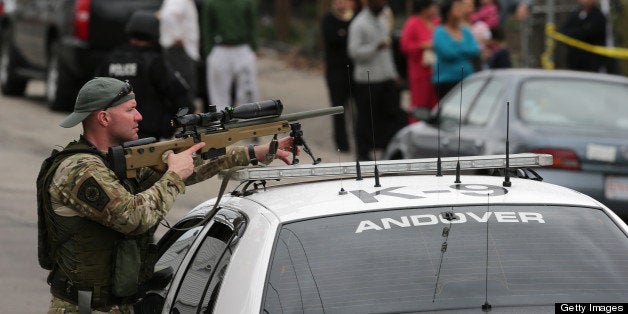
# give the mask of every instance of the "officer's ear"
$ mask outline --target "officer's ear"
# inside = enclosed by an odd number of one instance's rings
[[[106,110],[100,110],[91,114],[95,115],[95,119],[99,125],[103,126],[104,127],[108,126],[111,121],[111,117],[110,113]]]

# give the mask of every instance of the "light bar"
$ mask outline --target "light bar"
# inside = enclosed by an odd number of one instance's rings
[[[344,162],[342,163],[324,163],[316,165],[307,164],[272,167],[259,167],[242,169],[232,174],[231,180],[245,181],[252,180],[269,180],[287,178],[298,178],[332,176],[356,176],[356,162]],[[388,160],[378,161],[377,165],[380,175],[393,174],[416,174],[437,172],[437,158],[431,158],[421,159]],[[451,157],[441,158],[441,171],[454,171],[459,159],[461,170],[470,170],[506,168],[506,155],[489,155],[487,156],[479,156]],[[553,157],[549,154],[520,153],[510,155],[509,165],[511,169],[529,167],[549,166],[553,164]],[[362,176],[370,176],[374,175],[375,162],[371,161],[360,162]],[[220,176],[224,178],[226,171],[221,171]]]

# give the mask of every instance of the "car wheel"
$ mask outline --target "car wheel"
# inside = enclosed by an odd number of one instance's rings
[[[71,111],[74,105],[74,101],[77,93],[76,84],[74,84],[74,80],[69,71],[65,70],[61,64],[59,58],[59,51],[58,44],[54,43],[52,45],[47,68],[46,79],[46,100],[48,105],[52,110],[65,111]]]
[[[2,35],[2,43],[0,47],[0,89],[4,95],[20,96],[24,94],[27,82],[28,80],[16,74],[16,53],[14,50],[13,45],[9,31],[5,31]]]

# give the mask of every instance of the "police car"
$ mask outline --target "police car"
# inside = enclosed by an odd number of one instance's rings
[[[428,311],[477,312],[553,312],[555,302],[623,302],[628,294],[628,226],[602,204],[582,193],[542,182],[527,168],[553,164],[551,155],[517,154],[509,157],[509,164],[518,174],[511,177],[466,175],[465,170],[505,168],[505,156],[443,158],[440,164],[445,175],[437,176],[438,160],[430,159],[365,162],[358,167],[352,163],[286,166],[243,169],[231,176],[243,183],[231,194],[207,201],[194,209],[162,237],[156,270],[167,279],[153,286],[141,305],[165,313],[396,313]],[[451,173],[458,163],[462,172]],[[314,177],[313,182],[299,178]]]

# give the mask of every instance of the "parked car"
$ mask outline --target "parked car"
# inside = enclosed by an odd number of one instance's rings
[[[486,303],[496,312],[553,312],[555,302],[623,302],[628,292],[628,226],[604,205],[585,195],[559,186],[528,179],[512,178],[510,187],[503,187],[504,177],[461,175],[461,183],[456,185],[454,176],[421,175],[436,170],[436,160],[379,161],[380,180],[374,178],[374,162],[362,162],[362,180],[357,180],[355,164],[347,163],[254,168],[237,171],[235,177],[243,183],[229,195],[224,195],[214,209],[217,199],[211,199],[199,205],[166,232],[159,242],[160,258],[156,268],[162,276],[138,306],[136,312],[191,313],[412,313],[420,311],[480,312]],[[505,166],[504,156],[461,157],[462,169]],[[512,157],[510,163],[525,167],[552,164],[551,155],[521,154]],[[444,158],[443,170],[455,169],[456,158]]]
[[[539,170],[539,174],[548,182],[567,187],[591,196],[617,212],[623,219],[628,219],[628,102],[628,78],[594,73],[521,69],[511,69],[480,72],[466,79],[449,93],[440,103],[440,113],[435,107],[430,116],[422,115],[423,121],[408,126],[399,131],[387,147],[385,158],[392,159],[436,157],[440,133],[440,153],[444,156],[469,155],[503,154],[506,149],[507,104],[510,103],[510,153],[529,152],[547,153],[554,155],[554,167]]]
[[[4,95],[20,96],[24,94],[27,82],[32,79],[46,80],[46,100],[51,109],[64,110],[71,110],[80,87],[93,77],[96,68],[107,54],[116,46],[126,41],[124,26],[134,10],[158,10],[161,0],[10,0],[11,6],[4,6],[5,11],[2,17],[0,49],[0,89]]]

